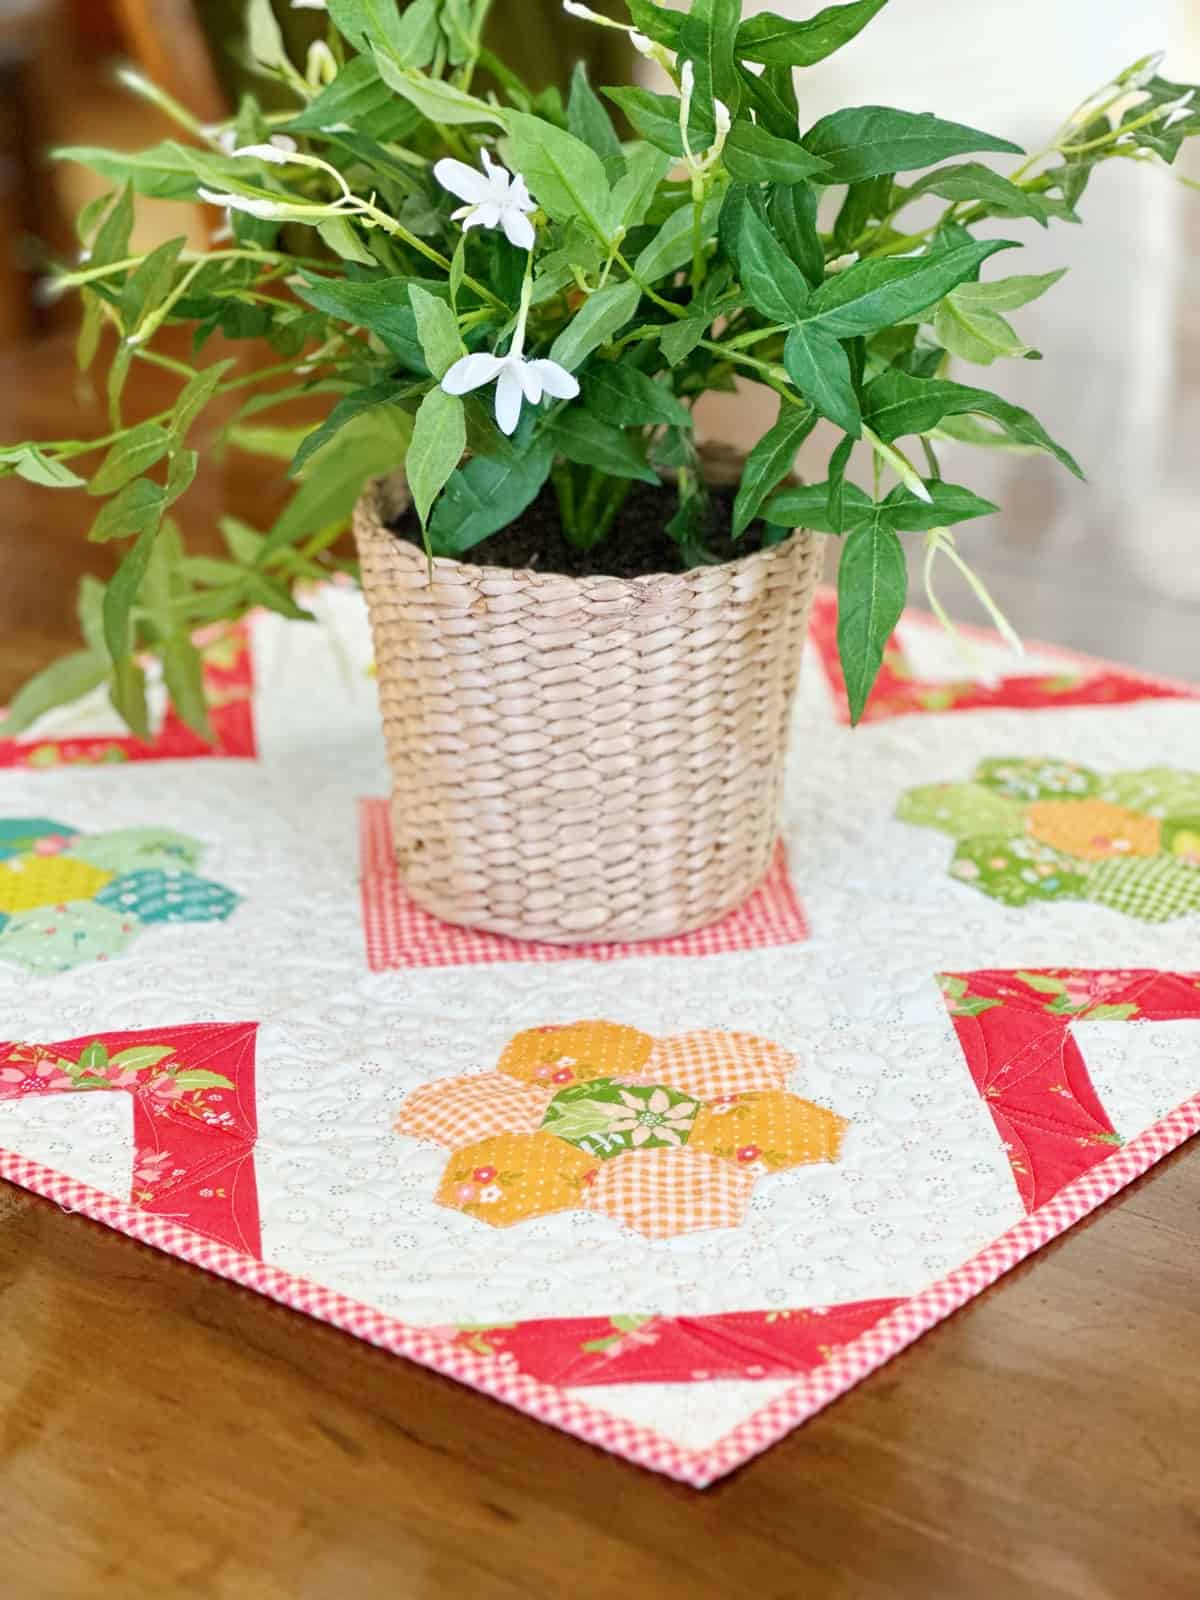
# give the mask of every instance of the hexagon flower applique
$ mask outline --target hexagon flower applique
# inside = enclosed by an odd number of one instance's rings
[[[1074,900],[1103,905],[1140,920],[1157,923],[1200,912],[1200,773],[1158,768],[1103,775],[1075,763],[1032,756],[982,761],[969,782],[928,785],[908,791],[896,810],[899,820],[945,832],[956,842],[948,873],[956,880],[1012,908],[1022,908],[1035,901]]]
[[[200,841],[168,829],[136,828],[87,835],[69,824],[46,818],[0,818],[0,958],[41,974],[59,973],[91,961],[105,961],[121,954],[130,941],[150,923],[225,920],[239,904],[239,896],[224,885],[198,877],[190,869],[198,863],[205,849]]]
[[[740,1226],[758,1178],[808,1163],[838,1161],[847,1120],[791,1092],[786,1085],[799,1064],[793,1054],[757,1036],[709,1030],[657,1040],[634,1028],[600,1020],[526,1030],[508,1042],[494,1071],[438,1080],[413,1091],[401,1105],[395,1131],[442,1145],[451,1152],[435,1197],[437,1203],[499,1228],[565,1209],[586,1209],[654,1240],[694,1231]]]

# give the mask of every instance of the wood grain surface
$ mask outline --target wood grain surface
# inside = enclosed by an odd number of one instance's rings
[[[1200,1588],[1200,1152],[1186,1148],[760,1459],[706,1494],[687,1490],[622,1463],[486,1399],[14,1189],[0,1184],[0,1498],[6,1532],[0,1594],[15,1600],[359,1600],[443,1597],[697,1600],[751,1594],[766,1600],[1189,1600]],[[980,563],[1028,630],[1169,672],[1196,665],[1195,514],[1191,495],[1156,530],[1165,551],[1190,552],[1187,580],[1127,581],[1121,519],[1093,515],[1086,578],[1077,582],[1078,551],[1050,518],[1036,465],[1015,486],[1009,523]],[[81,540],[91,508],[81,494],[49,495],[10,481],[0,487],[0,697],[74,639],[73,592],[79,573],[112,558]],[[53,342],[0,359],[0,440],[101,431],[99,412],[73,374],[69,346]],[[202,484],[182,507],[191,530],[209,529],[218,510],[269,518],[280,496],[269,463],[233,455],[207,464]],[[148,375],[137,398],[149,411],[162,402],[159,374]]]

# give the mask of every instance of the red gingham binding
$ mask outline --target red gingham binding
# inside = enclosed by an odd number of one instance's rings
[[[392,1318],[363,1304],[250,1257],[11,1152],[0,1150],[0,1175],[62,1206],[324,1321],[377,1346],[418,1362],[621,1457],[702,1489],[775,1443],[1033,1253],[1130,1183],[1200,1130],[1200,1093],[1063,1189],[1037,1212],[1023,1219],[971,1260],[901,1306],[852,1341],[833,1350],[825,1364],[705,1450],[687,1450],[659,1433],[592,1407],[569,1390],[550,1386],[512,1370],[503,1356],[487,1356]]]

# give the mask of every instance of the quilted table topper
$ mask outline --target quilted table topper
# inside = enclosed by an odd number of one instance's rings
[[[749,903],[712,928],[658,943],[567,948],[520,943],[441,924],[408,900],[393,865],[370,641],[360,597],[336,586],[312,597],[322,628],[264,615],[208,640],[204,667],[218,741],[207,748],[183,729],[158,691],[151,739],[130,740],[95,696],[0,746],[0,1174],[72,1209],[442,1373],[644,1466],[704,1487],[788,1432],[1200,1129],[1200,705],[1193,689],[1047,649],[1016,659],[991,635],[975,637],[973,674],[927,618],[904,618],[862,728],[850,732],[836,661],[833,598],[820,597],[801,684],[781,849]]]

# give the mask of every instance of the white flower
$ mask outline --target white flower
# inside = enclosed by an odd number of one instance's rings
[[[327,10],[326,0],[291,0],[292,9],[305,9],[323,11]]]
[[[1194,88],[1175,101],[1161,107],[1160,113],[1168,113],[1162,123],[1160,131],[1165,131],[1171,127],[1177,122],[1195,114],[1195,108],[1192,103],[1195,93]]]
[[[272,201],[230,193],[219,192],[200,187],[198,191],[199,197],[209,203],[230,210],[238,210],[262,219],[281,220],[286,214],[286,207]]]
[[[256,158],[273,164],[284,165],[291,163],[298,150],[297,142],[289,136],[278,134],[272,136],[269,142],[233,148],[230,153],[236,158],[247,157]]]
[[[511,436],[517,427],[523,402],[539,404],[545,395],[563,399],[574,399],[580,392],[578,381],[565,369],[549,359],[527,360],[515,349],[505,356],[474,354],[463,357],[451,366],[441,381],[442,390],[453,395],[462,395],[496,381],[495,413],[497,424],[504,434]]]
[[[531,250],[535,242],[535,232],[527,214],[538,209],[521,175],[510,175],[506,169],[493,161],[485,147],[481,151],[484,173],[454,159],[441,159],[433,169],[434,177],[446,190],[468,203],[453,213],[453,220],[462,220],[464,232],[476,226],[492,229],[501,227],[509,241],[517,248]]]

